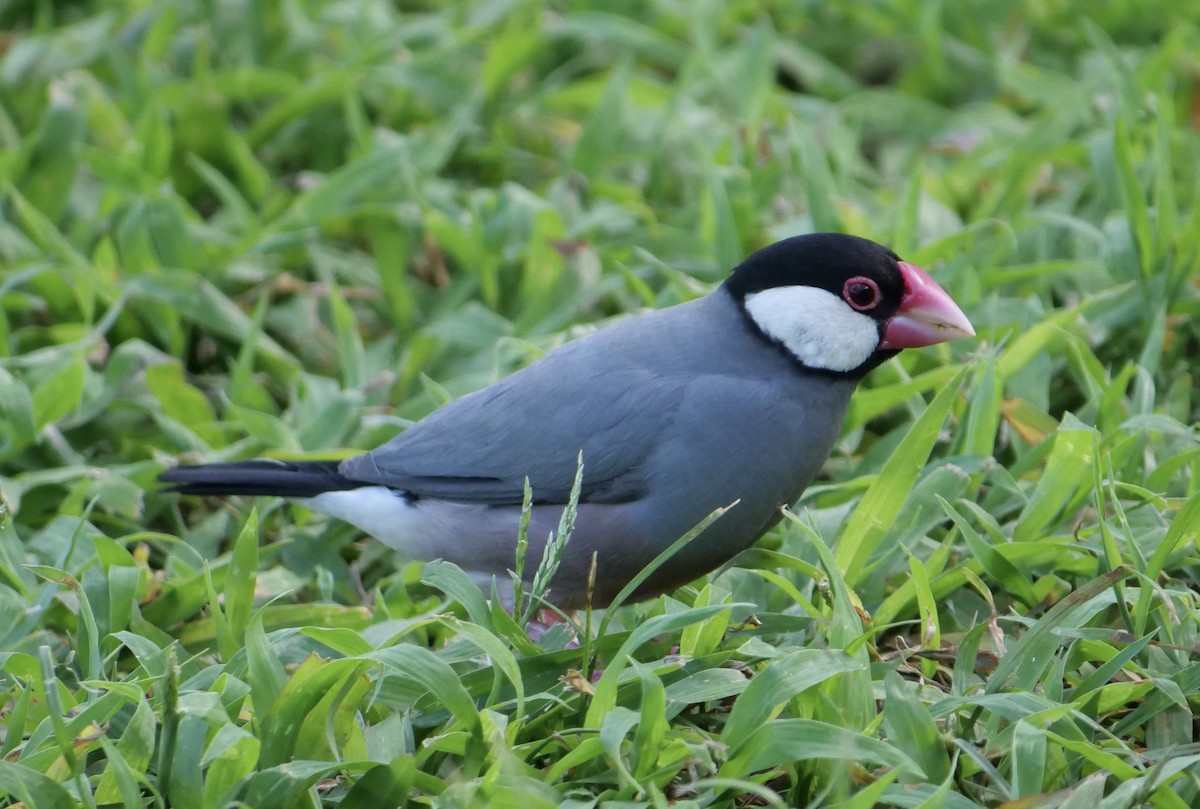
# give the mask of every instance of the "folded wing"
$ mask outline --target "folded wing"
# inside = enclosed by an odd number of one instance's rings
[[[638,500],[645,492],[643,467],[678,406],[683,383],[639,367],[592,367],[570,351],[533,365],[487,389],[452,402],[376,450],[343,461],[338,472],[348,479],[403,490],[413,496],[482,504],[521,504],[525,479],[529,478],[535,503],[565,503],[569,497],[581,452],[583,463],[581,502],[612,503]]]

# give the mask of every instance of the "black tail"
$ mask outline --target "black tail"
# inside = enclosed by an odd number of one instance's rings
[[[238,462],[175,467],[160,474],[158,480],[172,484],[166,491],[200,495],[267,495],[287,497],[311,497],[324,492],[354,489],[364,485],[340,475],[337,461],[301,461],[250,460]]]

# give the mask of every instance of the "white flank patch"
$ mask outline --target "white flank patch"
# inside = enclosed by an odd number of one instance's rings
[[[365,486],[359,489],[326,492],[297,502],[316,511],[347,522],[412,559],[425,560],[447,556],[448,552],[442,543],[451,541],[456,520],[465,519],[465,526],[477,525],[481,507],[434,500],[409,501],[398,491],[381,486]]]
[[[455,553],[459,547],[469,547],[472,540],[488,541],[493,533],[515,537],[519,510],[515,510],[508,521],[485,505],[456,503],[427,498],[411,501],[395,490],[381,486],[365,486],[357,489],[321,493],[311,498],[296,498],[295,502],[313,510],[347,522],[412,559],[452,558],[470,572],[470,558],[457,560]]]
[[[481,560],[471,550],[478,543],[490,544],[511,541],[514,545],[519,517],[519,507],[500,511],[485,505],[446,502],[430,498],[410,501],[397,491],[381,486],[365,486],[359,489],[325,492],[310,498],[296,498],[295,502],[313,510],[348,522],[409,558],[422,561],[442,558],[457,563],[485,593],[491,593],[494,576],[501,604],[511,607],[513,599],[513,585],[505,570],[475,569]]]
[[[393,547],[403,548],[403,536],[412,521],[413,508],[400,493],[383,486],[365,486],[357,489],[325,492],[311,498],[297,499],[298,503],[317,511],[347,522]]]
[[[835,294],[815,287],[798,285],[770,289],[745,296],[745,307],[750,316],[765,334],[778,341],[804,365],[810,368],[839,372],[851,371],[866,362],[876,350],[880,341],[878,323],[868,315],[856,311]]]

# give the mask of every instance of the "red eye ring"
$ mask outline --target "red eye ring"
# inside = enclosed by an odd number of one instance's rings
[[[874,280],[860,275],[847,280],[843,287],[842,297],[853,309],[863,312],[873,309],[880,303],[881,295],[878,285]]]

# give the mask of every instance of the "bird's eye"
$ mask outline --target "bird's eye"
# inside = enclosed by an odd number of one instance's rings
[[[868,311],[874,308],[879,304],[881,297],[880,291],[875,281],[865,277],[855,277],[846,281],[843,287],[843,298],[851,307],[859,311]]]

